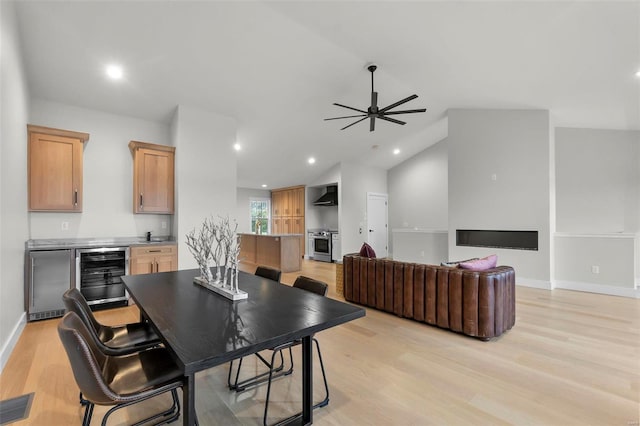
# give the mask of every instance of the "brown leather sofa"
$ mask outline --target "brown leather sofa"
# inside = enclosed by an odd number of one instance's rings
[[[510,266],[501,266],[481,272],[438,266],[362,257],[357,254],[348,254],[343,257],[344,296],[347,301],[356,303],[443,328],[485,340],[501,335],[515,324],[515,271]]]

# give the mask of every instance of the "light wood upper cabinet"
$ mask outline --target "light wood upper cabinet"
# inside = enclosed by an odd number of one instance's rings
[[[130,268],[129,273],[133,275],[173,271],[177,270],[177,246],[173,245],[151,245],[147,246],[131,247],[130,256]]]
[[[305,199],[305,186],[296,187],[277,189],[272,191],[272,217],[289,217],[300,216],[304,217],[305,213],[304,209]]]
[[[305,186],[298,186],[294,187],[284,188],[273,190],[271,199],[272,205],[272,234],[303,234],[300,238],[300,252],[303,256],[306,248],[304,241],[305,227]]]
[[[174,195],[175,175],[174,171],[175,147],[135,141],[130,141],[129,146],[134,158],[133,185],[133,213],[174,214]]]
[[[290,204],[291,212],[291,216],[297,216],[295,217],[305,216],[305,191],[303,187],[299,189],[293,190],[291,192]]]
[[[29,211],[46,211],[81,212],[83,195],[83,143],[89,139],[90,134],[38,126],[28,125],[28,197]]]

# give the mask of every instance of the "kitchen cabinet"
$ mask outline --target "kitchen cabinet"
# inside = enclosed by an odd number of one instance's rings
[[[241,238],[241,245],[240,260],[259,265],[272,267],[280,270],[283,272],[293,272],[301,270],[301,256],[299,250],[298,238],[291,235],[270,235],[240,234]]]
[[[74,212],[82,212],[83,186],[83,145],[89,138],[90,134],[40,126],[28,125],[28,205],[29,211]]]
[[[173,271],[177,270],[177,245],[146,245],[144,246],[132,246],[130,249],[130,264],[129,273],[132,275],[153,273]]]
[[[175,175],[174,169],[175,155],[175,147],[135,141],[131,141],[128,146],[132,152],[134,160],[133,183],[133,213],[174,214],[174,197]]]
[[[299,245],[301,256],[305,254],[305,244],[304,240],[305,226],[305,186],[290,187],[272,190],[272,234],[301,234]]]

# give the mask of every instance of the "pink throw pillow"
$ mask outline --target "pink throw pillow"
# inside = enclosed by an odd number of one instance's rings
[[[495,268],[497,264],[497,255],[494,254],[480,259],[474,260],[467,262],[463,262],[459,264],[459,268],[475,271],[482,271],[490,269]]]

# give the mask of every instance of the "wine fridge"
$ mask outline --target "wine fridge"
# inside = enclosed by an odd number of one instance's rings
[[[111,247],[104,248],[76,249],[76,285],[92,308],[109,307],[120,305],[126,305],[128,301],[128,294],[122,281],[121,277],[129,273],[129,247]]]

